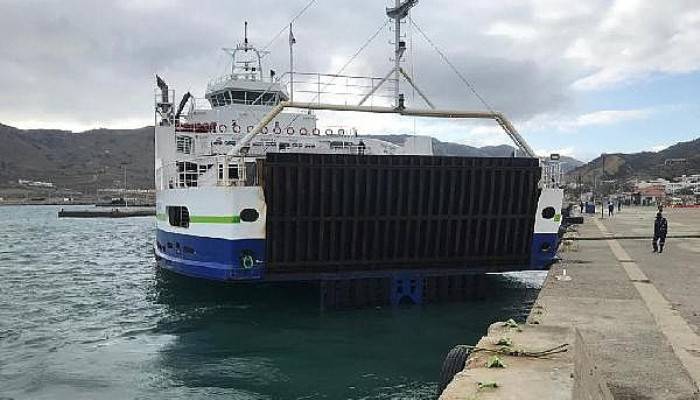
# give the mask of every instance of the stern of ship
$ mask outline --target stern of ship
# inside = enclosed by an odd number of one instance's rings
[[[535,218],[531,254],[531,267],[534,269],[546,269],[557,260],[557,252],[560,241],[559,234],[562,218],[561,210],[563,203],[563,190],[556,188],[542,188],[540,194]]]

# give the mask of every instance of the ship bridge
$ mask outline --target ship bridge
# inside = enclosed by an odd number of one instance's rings
[[[208,83],[205,97],[213,108],[235,105],[262,105],[273,106],[290,99],[284,88],[275,78],[275,73],[272,69],[267,76],[263,73],[262,64],[262,58],[268,52],[259,50],[248,41],[247,32],[247,23],[246,21],[244,42],[239,44],[234,48],[223,48],[225,52],[231,56],[231,69],[229,73],[214,79]]]

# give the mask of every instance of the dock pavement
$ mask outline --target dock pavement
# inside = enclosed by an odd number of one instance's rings
[[[552,267],[526,323],[518,325],[495,323],[477,345],[465,366],[441,395],[440,399],[519,399],[610,399],[661,400],[700,399],[700,209],[666,209],[664,214],[669,224],[669,234],[663,254],[653,253],[651,243],[656,208],[651,207],[628,207],[611,217],[587,216],[584,223],[568,234],[560,249],[561,261]],[[565,345],[567,351],[540,357],[522,356]],[[495,354],[505,368],[486,368]]]

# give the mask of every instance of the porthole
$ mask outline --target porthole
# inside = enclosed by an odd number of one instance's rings
[[[185,228],[188,228],[190,223],[189,211],[188,211],[187,207],[179,206],[167,206],[166,211],[168,215],[168,220],[170,225],[173,226]]]
[[[556,212],[555,208],[550,206],[545,208],[542,211],[542,217],[545,219],[551,219],[555,216]]]
[[[257,210],[250,208],[246,208],[248,209],[243,209],[240,214],[240,217],[241,221],[248,222],[252,222],[256,221],[259,217],[259,214]]]
[[[548,242],[546,242],[541,245],[541,251],[544,253],[549,252],[551,248],[551,244]]]

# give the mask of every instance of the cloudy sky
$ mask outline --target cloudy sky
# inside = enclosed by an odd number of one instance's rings
[[[696,0],[593,0],[574,2],[567,0],[422,0],[412,13],[414,20],[493,107],[507,114],[537,152],[556,151],[586,160],[602,152],[633,151],[658,148],[700,136],[700,2]],[[153,73],[161,74],[180,95],[188,90],[201,97],[208,80],[227,71],[227,59],[220,47],[232,46],[241,39],[243,21],[250,21],[249,37],[264,48],[309,0],[214,1],[144,0],[99,1],[91,0],[0,0],[0,122],[24,128],[60,128],[78,131],[96,127],[137,127],[152,124]],[[295,70],[335,73],[385,21],[385,0],[318,0],[295,23]],[[404,29],[411,47],[405,64],[421,87],[438,106],[478,110],[484,108],[413,27],[408,23]],[[489,122],[456,122],[387,118],[381,120],[347,115],[338,117],[343,123],[357,126],[360,131],[429,134],[441,139],[476,145],[508,143],[508,138]],[[390,67],[391,33],[386,27],[344,72],[381,77]],[[266,69],[288,70],[288,48],[286,32],[270,43]],[[408,98],[413,101],[411,90],[405,89]]]

